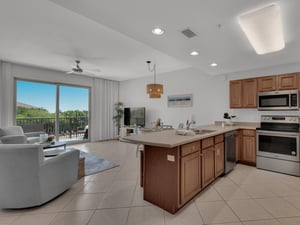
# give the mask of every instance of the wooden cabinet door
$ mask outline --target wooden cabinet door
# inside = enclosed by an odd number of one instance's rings
[[[275,91],[277,88],[277,77],[275,76],[268,76],[266,77],[262,77],[258,78],[258,91],[260,92],[271,91]]]
[[[215,145],[215,154],[214,152],[215,158],[215,178],[222,174],[224,171],[224,142],[221,142]]]
[[[230,108],[241,108],[242,106],[242,82],[241,80],[237,80],[235,81],[230,81]]]
[[[256,163],[256,142],[255,140],[256,138],[252,136],[243,136],[242,151],[242,160],[246,162],[252,163]]]
[[[280,90],[284,90],[297,89],[298,87],[298,80],[297,73],[292,73],[290,74],[278,75],[278,89]]]
[[[201,189],[201,160],[200,153],[199,151],[181,158],[181,204],[183,204],[195,196]]]
[[[212,147],[205,149],[202,150],[202,188],[206,187],[206,186],[214,180],[215,170],[215,168],[214,148]]]
[[[242,97],[243,107],[246,108],[256,108],[257,106],[257,79],[244,79],[246,80],[242,80]]]
[[[236,161],[238,161],[242,160],[242,130],[238,130],[237,132],[236,139]]]

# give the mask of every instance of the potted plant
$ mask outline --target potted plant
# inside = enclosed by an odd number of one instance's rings
[[[114,105],[114,114],[113,119],[115,123],[115,124],[117,127],[117,133],[119,136],[119,132],[121,125],[121,120],[123,116],[124,111],[123,106],[125,105],[121,102],[116,102]]]

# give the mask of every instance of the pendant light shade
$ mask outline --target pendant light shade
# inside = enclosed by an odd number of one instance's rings
[[[160,98],[163,93],[163,85],[161,84],[157,84],[156,81],[156,64],[154,64],[152,69],[151,70],[150,65],[151,61],[147,61],[148,65],[148,68],[150,72],[154,72],[154,83],[148,84],[147,85],[147,94],[149,94],[149,97],[152,98]]]
[[[161,96],[162,93],[163,95],[163,85],[161,84],[151,83],[153,84],[147,84],[147,94],[149,94],[149,97],[152,98],[160,98]]]

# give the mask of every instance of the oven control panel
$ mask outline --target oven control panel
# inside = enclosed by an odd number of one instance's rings
[[[262,116],[261,117],[261,122],[268,123],[268,122],[271,123],[286,123],[299,124],[299,116],[288,116],[272,115],[274,116],[270,115],[264,115]]]

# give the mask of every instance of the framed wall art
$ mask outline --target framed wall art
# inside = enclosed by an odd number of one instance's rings
[[[168,107],[192,107],[193,99],[193,95],[191,94],[184,94],[180,95],[174,95],[168,96]]]

